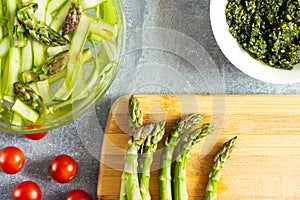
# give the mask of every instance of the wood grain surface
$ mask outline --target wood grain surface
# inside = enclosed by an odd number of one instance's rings
[[[170,133],[170,129],[181,116],[194,112],[200,113],[206,116],[205,122],[211,122],[215,124],[215,132],[193,147],[188,163],[187,172],[187,186],[190,199],[203,199],[210,169],[213,161],[213,157],[224,142],[234,136],[238,136],[236,146],[228,162],[224,167],[218,189],[218,199],[222,200],[229,199],[276,199],[280,200],[291,199],[300,199],[300,96],[296,95],[136,95],[140,102],[144,113],[144,122],[166,120],[166,134]],[[97,195],[99,199],[118,199],[127,142],[129,138],[127,120],[129,96],[124,96],[117,100],[112,107],[107,124],[102,148]],[[158,195],[157,178],[159,167],[159,160],[162,149],[162,141],[158,149],[152,166],[150,190],[153,199],[159,199]]]

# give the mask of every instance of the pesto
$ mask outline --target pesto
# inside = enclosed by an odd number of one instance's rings
[[[300,20],[300,0],[247,0],[249,1],[241,0],[228,0],[225,10],[226,20],[229,27],[229,31],[241,46],[244,49],[253,57],[266,63],[273,67],[283,69],[291,70],[295,64],[300,63],[300,44],[299,40]]]

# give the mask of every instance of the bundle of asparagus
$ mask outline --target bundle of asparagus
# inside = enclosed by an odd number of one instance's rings
[[[194,145],[201,141],[201,139],[211,133],[213,129],[213,125],[209,124],[204,124],[199,128],[195,129],[189,132],[184,139],[184,140],[180,147],[180,152],[175,162],[174,179],[174,199],[177,200],[184,200],[188,199],[188,195],[186,185],[186,168],[189,155],[191,150]]]
[[[153,161],[153,155],[157,148],[157,146],[163,137],[165,130],[165,122],[143,124],[143,115],[139,101],[132,95],[129,100],[129,122],[130,132],[132,135],[128,142],[124,169],[121,181],[120,200],[150,200],[151,196],[149,190],[150,168]],[[209,124],[203,124],[197,129],[189,130],[200,123],[204,118],[202,115],[194,113],[185,116],[177,122],[164,142],[164,148],[161,157],[159,176],[159,194],[161,200],[183,200],[188,199],[186,180],[186,169],[189,156],[192,147],[213,131],[213,125]],[[220,177],[220,171],[229,157],[236,139],[235,137],[224,144],[222,150],[215,156],[213,170],[209,175],[209,182],[207,186],[205,199],[210,200],[216,200],[217,183]],[[175,163],[175,170],[172,178],[172,163],[176,146],[179,147],[179,154],[176,158]],[[172,191],[172,179],[174,183]]]
[[[171,171],[173,155],[175,148],[178,143],[180,139],[181,134],[182,135],[192,127],[198,124],[204,117],[199,114],[191,114],[184,117],[179,121],[177,123],[172,129],[170,135],[165,139],[164,146],[165,144],[164,149],[161,158],[161,166],[159,178],[159,187],[160,199],[164,200],[168,200],[172,199],[172,185],[171,181],[172,181]]]
[[[152,162],[153,158],[153,154],[155,151],[158,143],[164,135],[165,123],[164,121],[156,123],[150,123],[143,125],[143,116],[140,104],[136,97],[132,95],[129,100],[129,123],[130,131],[132,135],[128,142],[125,163],[121,181],[120,199],[138,200],[145,199],[150,199],[149,187],[150,169]],[[141,162],[139,162],[139,156],[141,156]],[[141,173],[139,175],[139,168]],[[138,154],[142,153],[142,155]]]
[[[134,133],[134,134],[128,142],[127,152],[126,153],[126,159],[124,169],[124,177],[121,179],[125,180],[126,193],[126,197],[127,199],[138,200],[142,199],[141,197],[138,176],[138,158],[139,154],[138,152],[141,147],[142,149],[142,146],[147,137],[152,134],[152,133],[155,129],[156,125],[154,123],[150,123],[145,125],[138,128]]]
[[[137,144],[143,144],[143,141],[141,141],[135,145],[131,145],[137,140],[138,129],[143,125],[143,115],[141,107],[139,102],[136,97],[132,95],[129,100],[129,118],[128,123],[129,121],[130,134],[133,136],[129,139],[128,143],[126,155],[126,160],[123,173],[122,175],[121,184],[120,196],[120,200],[123,199],[123,200],[128,199],[128,196],[134,196],[134,193],[136,193],[137,198],[140,199],[139,187],[138,183],[137,172],[138,150],[140,149],[140,145]],[[129,175],[130,176],[135,178],[134,183],[131,182],[133,181],[128,179]],[[135,185],[132,189],[131,185],[129,187],[126,187],[126,184],[136,184]],[[131,169],[126,169],[130,167],[132,165]],[[145,140],[145,137],[141,139]],[[136,149],[130,149],[131,147]]]

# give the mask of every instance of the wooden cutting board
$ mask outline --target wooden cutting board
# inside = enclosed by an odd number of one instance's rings
[[[213,163],[213,157],[224,142],[234,136],[238,136],[236,146],[229,160],[222,171],[221,179],[218,189],[218,199],[222,200],[233,199],[276,199],[280,200],[291,199],[300,199],[300,96],[295,95],[168,95],[136,95],[142,106],[145,122],[153,121],[166,120],[166,134],[170,132],[170,129],[179,118],[183,115],[194,112],[203,113],[206,117],[205,122],[212,122],[216,125],[214,133],[204,139],[192,149],[187,168],[187,186],[190,199],[203,199],[208,178],[207,178]],[[99,199],[118,199],[122,171],[124,164],[125,152],[128,138],[127,111],[129,96],[124,96],[117,100],[112,107],[108,120],[102,148],[97,195]],[[155,156],[152,167],[150,191],[153,199],[158,199],[157,179],[162,141]]]

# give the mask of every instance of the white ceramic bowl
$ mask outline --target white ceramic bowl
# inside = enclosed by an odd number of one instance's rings
[[[292,71],[286,70],[278,69],[271,67],[264,63],[255,59],[249,55],[246,51],[242,49],[234,37],[230,34],[228,26],[226,22],[225,11],[227,0],[211,0],[210,5],[210,17],[212,30],[216,40],[221,50],[230,62],[240,70],[246,74],[256,79],[266,82],[281,84],[294,83],[300,82],[300,64],[297,64]]]

